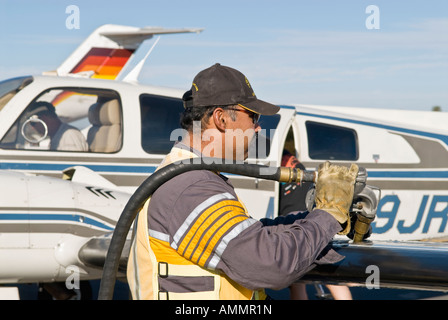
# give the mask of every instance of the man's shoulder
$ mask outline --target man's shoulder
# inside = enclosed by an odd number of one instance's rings
[[[166,182],[153,193],[151,202],[154,207],[155,203],[159,206],[166,208],[173,208],[180,205],[184,209],[191,209],[201,203],[219,194],[230,194],[233,198],[237,199],[233,186],[226,182],[225,178],[213,172],[205,170],[195,170],[180,174]]]
[[[213,172],[205,170],[196,170],[183,173],[171,179],[158,188],[153,194],[148,208],[150,224],[154,229],[163,232],[175,232],[185,220],[193,212],[201,212],[213,205],[222,200],[238,199],[232,186],[225,181],[221,176]]]
[[[208,185],[218,185],[224,188],[232,187],[227,183],[226,178],[214,172],[207,170],[193,170],[178,175],[174,177],[165,183],[161,188],[162,189],[173,191],[176,190],[181,193],[183,189],[199,187],[203,188]]]
[[[74,132],[80,132],[77,128],[69,124],[63,122],[60,127],[61,131],[65,132],[64,133],[69,131]]]

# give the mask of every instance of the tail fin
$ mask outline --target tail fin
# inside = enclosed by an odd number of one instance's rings
[[[94,31],[56,70],[56,74],[62,76],[73,74],[79,74],[88,75],[93,78],[109,79],[114,80],[129,62],[140,45],[146,40],[151,38],[156,35],[179,33],[189,33],[194,32],[199,33],[203,29],[168,29],[156,27],[149,27],[139,28],[127,26],[113,25],[103,25]]]

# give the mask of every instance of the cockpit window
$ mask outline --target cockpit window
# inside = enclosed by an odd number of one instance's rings
[[[21,77],[5,80],[0,82],[0,110],[2,110],[5,105],[21,90],[28,85],[33,81],[33,77],[27,76],[29,77]]]
[[[84,88],[52,88],[41,93],[31,102],[0,142],[0,148],[22,150],[41,150],[87,152],[111,153],[116,152],[122,147],[122,118],[121,103],[118,94],[111,90]]]

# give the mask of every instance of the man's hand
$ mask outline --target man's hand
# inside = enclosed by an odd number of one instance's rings
[[[343,166],[333,165],[328,161],[318,166],[318,178],[316,184],[316,193],[315,197],[316,209],[321,209],[329,213],[342,225],[346,224],[345,229],[338,234],[344,235],[350,232],[350,214],[349,212],[352,201],[353,201],[355,181],[359,170],[357,164],[352,164],[350,169]]]

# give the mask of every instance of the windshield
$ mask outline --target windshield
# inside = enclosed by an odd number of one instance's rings
[[[6,80],[0,82],[0,112],[6,104],[21,90],[33,81],[33,79],[30,75],[26,77],[22,77],[14,78]]]

